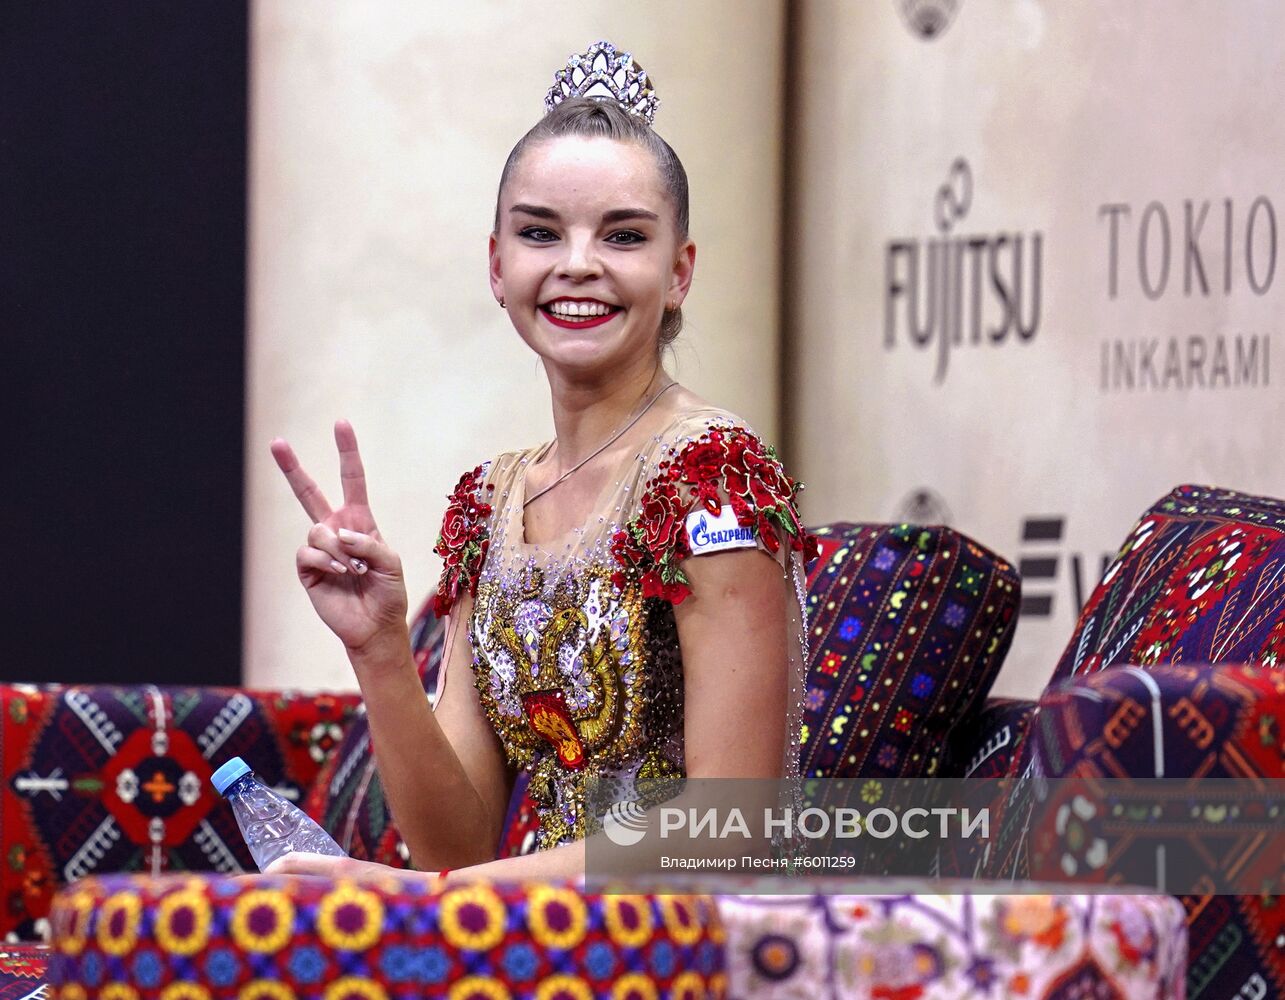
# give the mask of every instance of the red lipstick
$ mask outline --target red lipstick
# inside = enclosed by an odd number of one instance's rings
[[[593,328],[606,322],[622,311],[616,308],[603,315],[573,319],[564,318],[557,315],[545,308],[540,308],[541,313],[554,325],[560,328],[578,330]]]

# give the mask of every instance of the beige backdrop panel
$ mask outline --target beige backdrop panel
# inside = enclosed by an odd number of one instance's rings
[[[792,244],[791,449],[804,479],[809,519],[889,520],[933,511],[1011,559],[1052,558],[1053,577],[1026,576],[1024,592],[1048,609],[1024,614],[996,693],[1034,695],[1044,686],[1074,624],[1077,579],[1085,597],[1141,510],[1176,484],[1192,481],[1285,496],[1279,437],[1285,416],[1277,359],[1285,281],[1277,264],[1277,224],[1285,225],[1285,90],[1281,89],[1285,8],[1275,3],[1112,2],[805,0],[801,3],[799,107],[794,145],[799,214]],[[957,9],[946,31],[930,41],[916,34],[902,12],[911,6]],[[929,281],[928,265],[943,238],[959,247],[959,279]],[[1026,336],[1017,331],[992,280],[992,258],[1009,299],[1020,299]],[[1013,262],[1019,238],[1023,248],[1021,297],[1014,291]],[[910,331],[909,301],[918,288],[920,339]],[[931,284],[937,307],[935,327],[925,322]],[[1038,283],[1031,263],[1036,238],[1042,250]],[[953,319],[942,365],[943,314]],[[974,343],[973,301],[980,303],[979,343]],[[1040,289],[1039,323],[1033,323],[1035,285]],[[972,262],[981,264],[974,297]]]
[[[500,169],[513,143],[541,115],[543,94],[568,55],[603,37],[631,50],[654,77],[663,103],[656,124],[684,160],[692,184],[692,234],[699,247],[697,278],[685,309],[689,324],[677,346],[679,376],[697,391],[742,413],[766,434],[777,434],[777,276],[782,4],[777,0],[629,5],[600,0],[554,8],[539,2],[332,2],[273,0],[253,4],[252,105],[244,678],[254,686],[356,687],[341,648],[315,616],[293,573],[294,553],[308,525],[269,456],[268,442],[286,436],[327,491],[339,493],[331,427],[337,416],[351,418],[362,442],[376,518],[403,558],[413,605],[435,586],[439,563],[431,553],[446,495],[461,472],[500,450],[534,443],[551,435],[546,382],[492,297],[486,279],[486,249]],[[735,58],[711,58],[711,45]]]

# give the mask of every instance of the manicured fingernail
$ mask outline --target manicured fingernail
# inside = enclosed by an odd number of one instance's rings
[[[354,559],[351,563],[352,567],[357,574],[364,574],[368,568],[366,563],[360,559]]]
[[[338,535],[341,540],[345,542],[353,542],[358,540],[358,534],[346,528],[340,528],[338,531]]]
[[[336,560],[332,559],[330,564],[332,569],[339,573],[346,573],[347,569],[343,564]]]

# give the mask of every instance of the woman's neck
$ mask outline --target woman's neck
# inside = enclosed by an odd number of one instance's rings
[[[600,380],[571,380],[550,375],[556,444],[552,458],[558,471],[564,471],[583,461],[621,429],[646,401],[671,380],[657,358],[649,357],[642,362]]]

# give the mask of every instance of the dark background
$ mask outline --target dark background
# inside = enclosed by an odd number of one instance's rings
[[[0,681],[240,684],[247,108],[247,6],[245,2],[6,2],[0,6],[0,235],[0,326],[4,344],[6,445],[17,445],[5,464],[3,535],[3,649]]]

